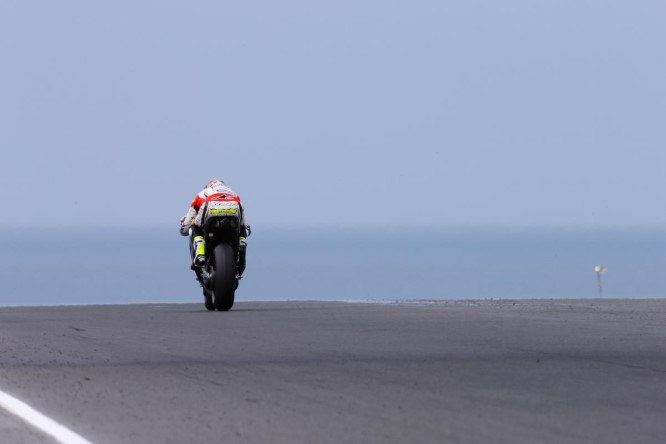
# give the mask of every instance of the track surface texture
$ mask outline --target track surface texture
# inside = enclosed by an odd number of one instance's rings
[[[0,389],[15,396],[94,443],[526,443],[666,443],[666,300],[526,300],[375,303],[309,302],[238,302],[229,313],[207,312],[201,304],[0,308]],[[54,442],[6,412],[0,409],[0,442],[31,443]]]

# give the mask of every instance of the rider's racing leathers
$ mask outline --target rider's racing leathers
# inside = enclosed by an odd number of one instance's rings
[[[242,275],[246,264],[247,238],[250,234],[251,230],[246,218],[244,209],[239,196],[221,180],[211,180],[202,191],[197,194],[191,203],[187,213],[180,221],[180,234],[184,236],[190,235],[191,246],[191,250],[193,257],[193,267],[202,265],[205,261],[205,239],[203,231],[200,227],[202,223],[203,214],[202,210],[207,202],[221,199],[237,202],[240,208],[240,238],[239,247],[238,280]]]

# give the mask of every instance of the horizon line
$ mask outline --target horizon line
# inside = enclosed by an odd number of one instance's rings
[[[373,231],[419,230],[432,231],[491,231],[495,230],[506,231],[558,230],[567,231],[575,230],[588,231],[596,230],[605,231],[611,230],[636,231],[666,231],[666,224],[535,224],[476,223],[426,224],[387,224],[381,225],[365,223],[359,224],[292,224],[271,223],[267,224],[249,224],[255,232],[260,226],[262,231],[296,230],[315,231],[346,231],[357,230],[366,232]],[[70,229],[77,230],[138,230],[143,231],[152,229],[162,231],[178,231],[178,225],[169,223],[159,224],[142,223],[136,224],[121,223],[115,224],[53,224],[49,225],[37,224],[0,224],[0,228],[12,230],[23,230],[58,231]]]

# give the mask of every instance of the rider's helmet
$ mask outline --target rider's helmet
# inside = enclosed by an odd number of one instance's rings
[[[220,185],[224,185],[224,183],[222,180],[216,179],[212,179],[214,180],[211,180],[207,183],[206,188],[209,188],[214,187]]]

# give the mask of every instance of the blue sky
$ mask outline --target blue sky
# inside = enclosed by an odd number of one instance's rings
[[[0,146],[3,152],[0,167],[1,225],[41,224],[45,217],[54,225],[133,225],[174,227],[195,193],[211,178],[220,177],[242,194],[253,226],[343,226],[446,225],[664,226],[666,219],[662,196],[666,185],[666,3],[659,1],[440,1],[256,1],[252,2],[114,1],[5,1],[0,4]]]

